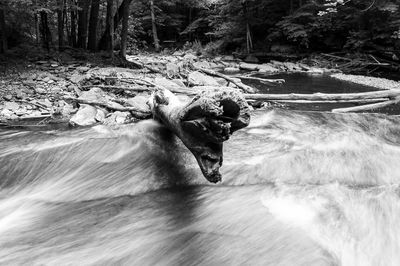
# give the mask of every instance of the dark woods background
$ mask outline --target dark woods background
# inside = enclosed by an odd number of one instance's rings
[[[94,52],[103,50],[108,51],[118,50],[122,56],[140,49],[160,50],[184,47],[210,54],[230,52],[246,53],[253,52],[308,53],[315,51],[330,52],[346,50],[351,51],[382,51],[396,59],[396,54],[400,47],[400,25],[399,0],[351,0],[345,1],[313,0],[1,0],[0,11],[0,31],[1,35],[0,50],[4,53],[7,49],[35,44],[49,50],[70,47],[86,49]]]

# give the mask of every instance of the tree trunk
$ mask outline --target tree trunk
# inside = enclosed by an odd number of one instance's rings
[[[92,0],[90,15],[89,25],[88,42],[88,49],[92,51],[96,51],[97,49],[97,34],[98,22],[99,10],[100,0]]]
[[[5,15],[5,11],[4,9],[0,9],[0,46],[0,53],[5,53],[5,52],[7,49],[7,37],[6,32]]]
[[[237,130],[246,127],[250,121],[250,114],[249,107],[241,95],[233,91],[222,91],[202,94],[197,96],[188,104],[183,103],[173,94],[167,90],[158,90],[152,94],[149,102],[155,119],[157,119],[165,126],[181,139],[184,145],[189,149],[196,159],[205,178],[209,181],[215,183],[221,181],[221,175],[219,171],[223,161],[223,142],[229,139],[230,135]]]
[[[70,11],[71,21],[70,20],[71,25],[70,30],[71,28],[71,44],[73,47],[77,47],[77,29],[76,25],[77,19],[77,11],[75,7],[72,7]],[[73,0],[72,3],[74,5],[76,4],[75,0]]]
[[[326,94],[322,93],[306,94],[293,94],[295,93],[289,94],[246,94],[244,98],[251,100],[264,100],[268,101],[279,100],[307,100],[311,101],[324,100],[330,100],[334,101],[339,100],[355,100],[359,99],[361,100],[365,99],[388,98],[392,98],[396,97],[400,95],[400,90],[385,90],[383,91],[378,91],[359,93],[348,93]]]
[[[155,51],[158,52],[160,51],[160,46],[157,31],[155,15],[154,6],[154,1],[152,0],[150,0],[150,7],[151,15],[152,27],[152,31],[154,43]]]
[[[84,0],[79,0],[78,6],[79,4],[80,9],[78,12],[78,40],[77,45],[80,49],[81,48],[85,49],[87,45],[88,27],[88,13],[90,5],[90,1]]]
[[[113,50],[114,44],[113,46],[114,40],[114,24],[113,26],[114,19],[113,21],[114,15],[114,0],[107,0],[107,11],[106,22],[108,33],[108,35],[106,41],[106,48],[108,52],[110,52],[112,58],[113,56]]]
[[[48,15],[46,11],[41,11],[40,13],[41,27],[42,42],[44,49],[45,47],[48,51],[50,50],[51,34],[48,24]]]
[[[121,39],[121,43],[120,56],[125,59],[126,59],[127,40],[128,30],[128,25],[130,9],[130,1],[125,1],[122,3],[123,11],[124,9],[122,23]]]
[[[59,6],[57,10],[58,29],[58,39],[59,51],[64,45],[64,14],[65,4],[65,0],[60,0],[59,2]]]
[[[376,103],[363,105],[359,106],[352,107],[342,108],[333,109],[332,112],[339,113],[355,112],[366,111],[374,110],[386,107],[391,105],[398,104],[400,101],[400,95],[392,100]]]
[[[129,8],[132,1],[133,0],[124,0],[122,4],[119,6],[118,10],[114,16],[114,31],[116,31],[119,25],[123,18],[124,14],[124,5],[127,5]],[[109,33],[108,32],[107,28],[108,28],[106,24],[106,29],[103,34],[99,41],[100,48],[99,46],[99,48],[104,50],[105,49],[104,45],[106,42],[107,37]]]

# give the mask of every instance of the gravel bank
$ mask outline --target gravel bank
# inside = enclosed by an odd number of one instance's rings
[[[332,74],[331,77],[342,80],[359,84],[373,87],[384,90],[389,89],[399,89],[400,91],[400,82],[395,81],[383,78],[370,77],[366,76],[358,75],[336,74]]]

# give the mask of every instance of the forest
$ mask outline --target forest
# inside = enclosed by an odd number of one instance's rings
[[[400,17],[398,0],[351,0],[347,1],[339,0],[86,0],[2,0],[0,6],[0,29],[1,39],[0,52],[17,47],[32,44],[48,49],[61,50],[67,47],[79,48],[91,51],[118,51],[124,57],[127,53],[135,53],[142,50],[158,51],[171,50],[179,48],[191,48],[198,52],[211,55],[229,53],[264,53],[309,54],[315,52],[347,52],[354,53],[365,52],[378,55],[390,60],[398,61],[400,46]]]

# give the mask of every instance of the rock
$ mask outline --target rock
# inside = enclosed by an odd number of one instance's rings
[[[130,121],[131,116],[129,112],[123,112],[117,111],[115,112],[110,114],[104,121],[105,124],[109,125],[122,124],[126,123]]]
[[[40,99],[42,100],[38,100],[37,102],[42,105],[47,106],[45,107],[50,108],[52,107],[52,103],[47,99]]]
[[[84,73],[90,70],[90,67],[80,66],[82,67],[77,67],[76,70],[81,73]]]
[[[190,73],[188,76],[188,81],[190,85],[195,86],[219,86],[219,83],[212,77],[206,75],[198,71],[197,71]]]
[[[42,81],[47,83],[48,82],[51,80],[49,77],[45,77],[41,79],[43,80]]]
[[[179,85],[172,81],[166,78],[162,77],[156,77],[154,81],[155,84],[159,86],[163,87],[167,89],[182,88]]]
[[[196,68],[203,68],[207,69],[211,68],[210,63],[206,61],[199,61],[201,62],[197,62],[193,63],[193,66]]]
[[[198,57],[194,55],[189,53],[190,54],[186,54],[184,57],[185,60],[190,61],[194,61],[198,59]]]
[[[226,86],[228,85],[228,81],[222,78],[216,77],[214,79],[217,81],[220,86]]]
[[[286,69],[291,72],[297,72],[302,70],[302,68],[296,64],[291,62],[284,62],[283,64]]]
[[[231,67],[226,67],[228,68],[224,68],[224,72],[229,73],[236,73],[240,72],[240,69],[239,68]]]
[[[74,125],[85,126],[93,125],[97,122],[96,119],[97,110],[95,107],[88,105],[81,105],[81,106],[77,113],[71,118],[69,122]]]
[[[172,83],[173,82],[179,86],[182,87],[186,87],[186,86],[182,80],[180,79],[172,79]]]
[[[179,65],[178,65],[174,63],[167,63],[166,65],[166,69],[167,75],[171,77],[171,76],[173,77],[174,76],[178,76],[180,72],[180,68]]]
[[[35,90],[36,93],[39,94],[46,94],[46,90],[44,88],[40,87],[36,87]]]
[[[3,99],[7,101],[11,101],[12,99],[12,95],[8,94],[4,96],[3,95]]]
[[[149,98],[150,97],[142,95],[138,95],[136,96],[128,99],[127,102],[130,106],[136,107],[145,112],[149,112],[151,111],[149,106],[148,106],[147,102]]]
[[[323,69],[313,67],[311,68],[306,72],[310,74],[322,75],[324,73]]]
[[[253,55],[248,55],[244,60],[244,62],[249,63],[259,63],[259,62],[258,58]]]
[[[79,73],[75,73],[69,78],[72,83],[79,84],[85,80],[86,80],[86,75],[78,74]]]
[[[235,59],[233,55],[226,55],[222,57],[221,60],[224,61],[235,61]]]
[[[259,66],[259,72],[262,73],[273,73],[280,72],[280,70],[274,67],[270,64],[262,64],[260,65]]]
[[[21,100],[22,99],[23,99],[25,95],[24,94],[21,90],[16,90],[16,98]]]
[[[58,93],[62,92],[62,89],[60,87],[56,86],[52,88],[51,87],[51,91],[54,93]]]
[[[18,107],[20,107],[18,103],[14,102],[5,102],[4,105],[4,109],[6,109],[14,113],[20,108]]]
[[[85,91],[83,92],[79,95],[79,99],[81,99],[93,101],[99,101],[101,102],[105,100],[105,95],[106,95],[102,89],[95,87],[93,89],[92,87],[89,91]]]
[[[0,115],[6,119],[15,119],[18,117],[14,114],[15,113],[7,109],[3,109],[0,113]]]
[[[242,63],[239,65],[240,69],[244,70],[253,71],[254,71],[258,70],[260,65],[256,64],[244,63]]]
[[[96,112],[95,120],[99,122],[104,122],[104,121],[106,118],[107,113],[109,113],[104,109],[101,108],[97,109],[97,114]]]
[[[180,51],[176,51],[171,55],[176,56],[184,56],[184,52]]]
[[[55,81],[51,79],[48,81],[46,82],[49,84],[53,84]]]

